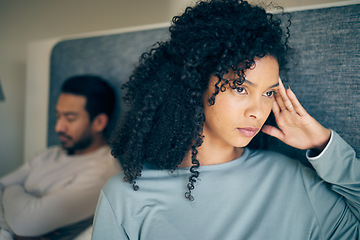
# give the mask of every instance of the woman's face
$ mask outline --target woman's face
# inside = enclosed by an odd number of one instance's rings
[[[213,75],[210,79],[209,86],[204,95],[204,105],[205,121],[203,129],[204,140],[218,147],[245,147],[260,130],[270,113],[273,105],[279,82],[279,68],[277,60],[271,56],[267,56],[255,60],[255,67],[245,72],[245,82],[236,89],[233,89],[228,86],[225,92],[221,92],[216,96],[214,105],[209,107],[208,100],[215,91],[214,85],[219,79]],[[236,78],[235,74],[230,72],[223,77],[229,80]]]

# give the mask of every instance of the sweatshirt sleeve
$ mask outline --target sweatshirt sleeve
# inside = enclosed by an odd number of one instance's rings
[[[0,178],[0,185],[5,188],[8,186],[15,184],[19,185],[23,185],[24,182],[31,168],[29,163],[26,163],[24,164],[12,172]]]
[[[326,235],[326,239],[358,239],[360,232],[360,160],[356,158],[356,154],[352,147],[345,142],[336,132],[332,131],[331,137],[329,142],[325,149],[316,157],[309,157],[309,150],[306,155],[318,175],[324,183],[314,184],[308,191],[309,196],[319,221],[324,223],[323,228],[324,235]],[[330,191],[335,192],[338,197],[329,196],[316,186],[325,184]]]
[[[6,188],[3,194],[3,201],[4,213],[6,221],[12,230],[19,236],[38,236],[67,225],[74,223],[92,216],[95,211],[97,199],[105,180],[100,180],[96,170],[92,171],[77,177],[73,182],[60,191],[55,191],[42,196],[37,196],[27,192],[21,185],[12,185]]]
[[[25,163],[14,171],[0,178],[0,228],[8,229],[9,230],[10,228],[5,220],[3,202],[3,195],[6,188],[15,185],[20,188],[23,188],[24,182],[29,173],[30,167],[29,163]]]

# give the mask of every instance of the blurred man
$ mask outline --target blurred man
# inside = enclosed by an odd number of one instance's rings
[[[103,79],[95,76],[74,76],[63,83],[56,107],[57,120],[55,130],[59,136],[61,146],[53,146],[37,155],[33,160],[25,164],[13,172],[0,179],[0,239],[61,239],[72,239],[92,223],[92,219],[100,191],[107,179],[121,170],[118,162],[111,155],[105,134],[108,123],[114,109],[116,99],[114,91]]]

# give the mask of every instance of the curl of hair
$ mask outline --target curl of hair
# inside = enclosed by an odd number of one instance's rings
[[[244,72],[255,65],[255,59],[270,55],[277,59],[281,71],[286,70],[288,50],[287,40],[289,36],[288,29],[284,32],[280,17],[267,13],[263,8],[250,5],[246,1],[230,0],[213,0],[200,2],[194,7],[188,7],[183,15],[174,17],[169,29],[171,37],[168,41],[156,44],[148,51],[141,56],[139,63],[133,72],[129,80],[123,87],[126,92],[124,99],[129,106],[129,110],[113,136],[112,153],[123,165],[125,180],[133,184],[134,190],[139,189],[135,180],[141,176],[141,172],[144,164],[148,163],[159,169],[174,171],[184,158],[186,153],[191,151],[193,165],[190,169],[191,174],[185,195],[189,200],[193,200],[191,193],[199,173],[198,168],[200,164],[197,158],[197,149],[202,143],[202,131],[205,118],[203,109],[204,105],[203,94],[207,89],[211,75],[217,76],[219,80],[216,85],[216,90],[206,104],[215,105],[216,94],[225,90],[227,84],[233,88],[242,84],[244,77]],[[229,80],[222,78],[231,69],[237,72],[239,79]],[[265,146],[261,136],[250,145],[256,148]]]

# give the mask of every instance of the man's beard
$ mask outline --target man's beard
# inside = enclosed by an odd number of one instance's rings
[[[68,155],[73,155],[77,150],[81,150],[85,149],[90,146],[92,142],[92,137],[89,135],[85,135],[87,136],[83,136],[79,141],[75,142],[72,146],[68,147],[64,146],[64,143],[61,143],[62,146],[64,150],[66,150]],[[58,134],[66,137],[70,140],[73,140],[73,138],[62,133],[60,133]]]

